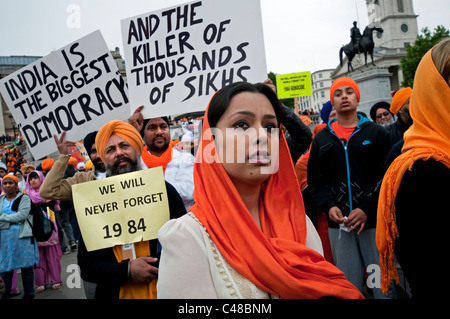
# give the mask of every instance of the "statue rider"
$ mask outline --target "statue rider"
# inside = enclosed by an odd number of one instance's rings
[[[353,26],[350,30],[351,43],[352,43],[354,51],[355,52],[359,54],[361,53],[360,48],[360,43],[362,36],[358,27],[357,26],[357,22],[355,21],[353,22]]]

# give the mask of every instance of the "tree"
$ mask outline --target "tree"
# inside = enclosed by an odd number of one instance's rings
[[[423,56],[436,44],[442,39],[450,36],[450,31],[443,26],[439,24],[434,30],[434,34],[432,34],[426,26],[422,31],[423,35],[419,35],[413,45],[406,48],[407,55],[402,58],[400,62],[404,77],[402,84],[403,87],[413,87],[414,78],[416,70]]]

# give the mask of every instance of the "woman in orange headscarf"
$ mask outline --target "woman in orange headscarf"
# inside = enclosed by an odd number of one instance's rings
[[[341,271],[325,260],[321,254],[308,247],[313,247],[321,252],[320,240],[310,221],[306,218],[299,186],[285,139],[278,131],[281,122],[279,101],[271,88],[263,84],[252,84],[240,82],[229,85],[217,92],[210,102],[205,117],[201,144],[198,151],[194,171],[195,190],[194,195],[195,204],[187,215],[169,222],[160,229],[159,237],[162,247],[158,285],[158,298],[318,298],[326,296],[335,296],[341,298],[362,298],[361,294],[345,277]]]
[[[400,156],[392,163],[385,175],[379,197],[376,240],[380,255],[381,279],[382,288],[385,292],[393,279],[398,280],[395,258],[396,257],[410,285],[412,297],[434,298],[439,288],[445,287],[448,280],[444,274],[437,279],[432,277],[431,272],[436,270],[434,258],[441,256],[446,248],[449,216],[448,196],[450,191],[450,38],[446,38],[424,55],[417,69],[410,104],[410,112],[414,122],[404,135],[405,142]]]

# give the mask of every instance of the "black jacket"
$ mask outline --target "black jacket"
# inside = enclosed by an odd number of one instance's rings
[[[81,277],[88,282],[98,283],[95,294],[95,299],[119,299],[120,287],[128,281],[128,259],[118,263],[115,256],[112,248],[107,248],[94,251],[88,252],[81,237],[80,238],[78,252],[78,264],[80,267]],[[182,217],[186,212],[182,199],[176,190],[170,183],[166,182],[166,186],[168,198],[170,214],[170,219]],[[158,247],[158,239],[149,241],[151,256],[159,258],[160,253]]]
[[[312,141],[312,133],[310,128],[304,124],[300,118],[288,107],[282,104],[281,103],[282,111],[282,123],[286,129],[289,133],[286,139],[294,166],[301,155],[307,150],[310,145]]]
[[[311,148],[307,171],[308,184],[313,201],[328,215],[329,208],[335,206],[339,207],[344,216],[348,216],[350,212],[356,208],[362,209],[368,217],[365,228],[372,228],[376,226],[376,213],[379,190],[386,168],[384,164],[386,156],[390,148],[389,135],[385,129],[364,117],[359,116],[360,120],[354,132],[346,143],[340,140],[333,131],[330,125],[332,121],[321,131],[314,138]],[[339,227],[336,223],[329,222],[330,227]]]

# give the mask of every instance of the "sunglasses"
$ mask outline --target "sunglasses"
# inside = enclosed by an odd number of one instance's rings
[[[387,117],[390,113],[387,111],[384,112],[377,115],[376,114],[376,118],[380,118],[384,116],[385,117]]]

